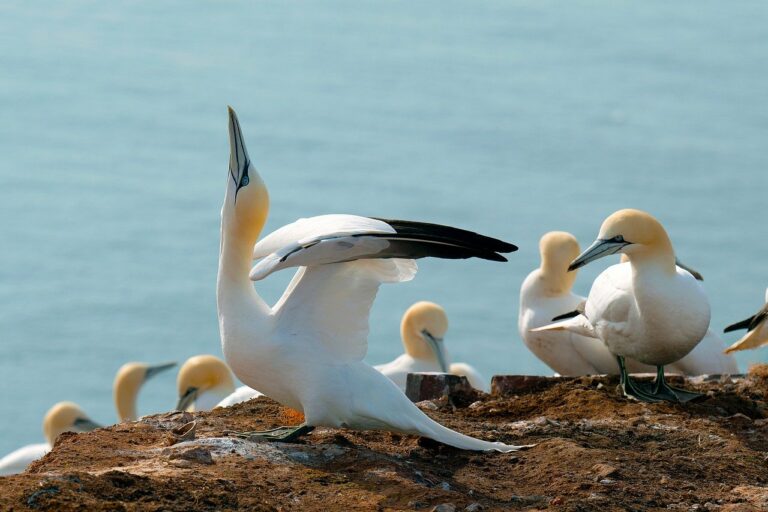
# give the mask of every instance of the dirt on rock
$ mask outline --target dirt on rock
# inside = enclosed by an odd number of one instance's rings
[[[682,405],[637,403],[618,396],[615,379],[599,377],[554,380],[510,396],[483,395],[470,404],[439,400],[419,404],[426,413],[448,427],[479,438],[515,444],[537,444],[528,450],[505,454],[461,451],[423,438],[389,433],[320,428],[295,443],[286,444],[242,439],[231,434],[275,427],[297,419],[271,400],[262,397],[233,407],[204,413],[172,413],[157,415],[83,434],[62,434],[52,451],[20,475],[0,478],[0,511],[70,511],[323,510],[421,510],[438,512],[509,510],[604,511],[621,510],[685,510],[746,512],[768,509],[768,371],[761,367],[745,378],[689,381],[685,386],[708,394],[700,403]]]

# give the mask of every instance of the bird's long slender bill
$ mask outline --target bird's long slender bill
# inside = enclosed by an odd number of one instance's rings
[[[228,126],[230,147],[230,158],[229,167],[230,177],[234,184],[235,188],[235,195],[243,187],[248,185],[249,182],[248,169],[250,165],[250,160],[243,137],[242,132],[238,118],[233,108],[228,105],[229,122]]]
[[[593,261],[603,257],[618,253],[621,249],[630,244],[619,237],[609,239],[597,239],[568,266],[568,271],[572,271],[582,267]]]
[[[448,367],[444,351],[443,350],[442,338],[437,338],[430,334],[427,330],[423,330],[422,333],[423,337],[427,342],[430,347],[434,353],[442,372],[444,373],[448,373]]]
[[[195,401],[197,397],[198,392],[198,388],[194,387],[189,387],[182,396],[180,396],[175,409],[178,411],[186,411]]]
[[[703,281],[704,279],[701,273],[700,273],[694,269],[686,265],[676,258],[676,265],[690,273],[695,279],[699,281]]]
[[[78,418],[74,421],[73,425],[77,430],[79,432],[88,432],[102,427],[103,426],[93,421],[88,418]]]
[[[177,366],[177,362],[169,362],[161,364],[150,366],[147,368],[144,380],[146,381],[164,371],[168,370]]]

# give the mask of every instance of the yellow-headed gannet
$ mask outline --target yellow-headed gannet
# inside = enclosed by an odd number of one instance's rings
[[[43,431],[47,442],[43,443],[26,445],[14,451],[0,459],[0,476],[23,472],[29,464],[42,457],[50,451],[58,436],[64,432],[85,432],[101,427],[88,418],[80,407],[71,402],[59,402],[48,410],[43,421]]]
[[[156,365],[151,365],[139,362],[130,362],[123,365],[116,374],[113,386],[113,398],[119,421],[133,421],[137,419],[136,404],[138,393],[145,382],[156,375],[175,366],[175,362]]]
[[[229,108],[230,160],[222,215],[221,244],[217,290],[218,315],[224,355],[235,374],[244,383],[288,407],[302,412],[306,419],[302,426],[252,434],[268,439],[289,441],[320,426],[386,430],[421,435],[462,449],[512,451],[519,447],[475,439],[448,429],[429,418],[411,402],[394,383],[362,360],[367,352],[368,316],[380,283],[408,281],[414,277],[416,269],[414,258],[433,256],[448,258],[478,257],[498,261],[507,261],[499,252],[512,252],[516,246],[471,232],[445,226],[344,215],[331,215],[302,219],[279,229],[256,244],[268,213],[268,192],[247,153],[237,115]],[[279,301],[272,308],[257,294],[248,276],[252,258],[261,259],[250,272],[250,279],[258,281],[283,268],[300,267]]]
[[[580,247],[575,237],[567,232],[555,231],[544,234],[539,243],[541,259],[540,267],[531,272],[523,282],[520,291],[520,307],[518,321],[519,332],[529,350],[558,374],[566,376],[615,373],[616,360],[600,340],[565,330],[534,331],[534,329],[550,324],[558,316],[578,309],[586,299],[573,293],[572,288],[578,272],[568,272],[568,265],[580,254]]]
[[[756,348],[768,344],[768,290],[767,288],[765,299],[766,303],[756,314],[746,319],[731,325],[725,328],[724,332],[729,332],[742,329],[747,329],[748,333],[725,350],[727,354],[736,351]]]
[[[388,377],[404,391],[408,373],[429,372],[439,372],[465,376],[474,388],[487,392],[489,388],[487,381],[476,369],[465,363],[450,363],[450,358],[443,341],[448,325],[447,315],[442,307],[432,302],[421,301],[412,305],[404,314],[401,323],[401,337],[405,352],[393,361],[373,367]]]
[[[661,224],[649,214],[638,210],[626,209],[612,214],[603,222],[597,240],[569,265],[569,270],[575,270],[598,258],[622,252],[629,257],[629,262],[613,265],[601,273],[593,283],[582,314],[539,329],[565,329],[602,340],[618,360],[622,387],[626,396],[645,401],[689,401],[702,395],[673,388],[666,383],[664,376],[664,366],[679,360],[689,353],[706,334],[710,319],[710,306],[703,289],[690,273],[676,266],[675,255],[670,239]],[[624,360],[625,356],[657,367],[657,378],[653,384],[637,383],[628,376]]]
[[[235,391],[234,381],[231,370],[224,361],[212,355],[199,355],[189,358],[180,368],[177,378],[178,401],[176,409],[180,411],[209,411],[218,405]]]

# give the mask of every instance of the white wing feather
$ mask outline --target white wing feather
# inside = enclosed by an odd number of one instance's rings
[[[340,236],[363,233],[394,233],[395,231],[390,225],[382,221],[361,216],[342,214],[331,214],[307,218],[303,218],[282,227],[271,233],[256,244],[253,253],[253,259],[259,259],[276,252],[286,247],[304,243],[319,237]]]
[[[385,260],[371,259],[309,267],[300,269],[286,292],[274,309],[276,329],[280,336],[296,338],[308,337],[307,343],[318,343],[338,362],[360,361],[365,357],[367,350],[367,338],[369,330],[369,312],[381,283],[408,281],[414,277],[417,269],[416,263],[412,260],[391,259]]]

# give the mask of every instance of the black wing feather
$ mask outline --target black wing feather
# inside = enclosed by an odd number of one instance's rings
[[[756,314],[746,319],[727,326],[724,330],[725,333],[737,330],[744,329],[751,331],[758,327],[762,322],[768,319],[768,303],[766,303]]]
[[[569,312],[556,316],[551,319],[552,322],[554,322],[571,318],[573,318],[581,314],[583,314],[578,310],[574,310]]]
[[[398,234],[428,239],[434,241],[448,241],[455,245],[460,245],[497,253],[507,253],[516,251],[518,247],[513,244],[497,239],[459,228],[437,224],[412,221],[370,217],[384,222],[393,227]]]
[[[735,323],[728,326],[724,329],[724,333],[726,333],[743,329],[748,329],[754,317],[752,316],[746,319]]]

